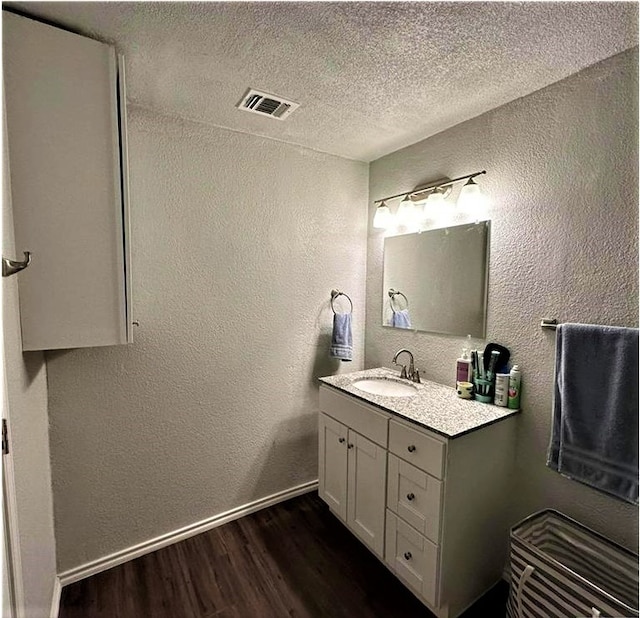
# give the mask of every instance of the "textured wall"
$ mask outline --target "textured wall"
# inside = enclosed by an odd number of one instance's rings
[[[317,376],[362,368],[364,356],[364,316],[368,166],[271,140],[176,120],[135,107],[129,113],[134,315],[139,322],[134,345],[48,353],[53,478],[58,564],[60,572],[265,496],[317,478]],[[347,291],[355,304],[354,362],[341,364],[327,358],[332,314],[328,303],[333,286]]]
[[[544,466],[549,437],[554,359],[554,334],[539,327],[541,317],[563,321],[638,326],[638,165],[637,48],[611,58],[555,84],[376,161],[370,167],[370,199],[376,199],[446,176],[451,178],[484,169],[489,173],[479,181],[493,202],[487,213],[492,220],[487,339],[507,345],[523,373],[522,414],[519,420],[517,475],[519,491],[513,502],[513,519],[546,507],[556,508],[622,543],[636,548],[638,537],[638,509],[556,474]],[[453,385],[455,361],[466,339],[382,328],[381,321],[383,236],[370,228],[368,245],[367,284],[366,367],[389,365],[392,354],[401,347],[411,348],[427,379]],[[465,217],[452,217],[451,221],[464,222]],[[370,204],[370,222],[374,209]]]
[[[38,618],[49,615],[56,576],[56,551],[54,535],[50,461],[49,456],[49,431],[47,415],[47,373],[43,354],[39,352],[22,353],[19,311],[17,276],[2,279],[3,306],[4,369],[6,376],[10,438],[10,455],[13,460],[24,596],[26,618]],[[4,182],[3,187],[3,232],[2,255],[21,260],[23,248],[15,248],[6,139],[3,141]]]

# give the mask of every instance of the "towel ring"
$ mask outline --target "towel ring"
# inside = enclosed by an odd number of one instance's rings
[[[396,309],[393,304],[393,303],[395,296],[401,296],[405,301],[406,305],[405,309],[408,309],[409,305],[409,303],[407,297],[402,293],[391,288],[390,290],[389,288],[388,294],[390,298],[390,303],[392,311],[396,311]]]
[[[353,313],[353,304],[349,296],[343,292],[335,289],[331,291],[331,307],[334,314],[336,314],[337,313],[334,306],[334,300],[339,296],[345,296],[348,301],[349,301],[350,305],[350,313]]]

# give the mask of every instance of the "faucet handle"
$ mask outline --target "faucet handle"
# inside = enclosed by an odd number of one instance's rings
[[[408,379],[407,368],[405,365],[402,365],[402,368],[400,374],[400,378],[407,379]],[[397,363],[396,363],[396,364],[400,365]]]
[[[416,369],[414,373],[413,381],[416,383],[421,383],[419,372],[420,371]]]

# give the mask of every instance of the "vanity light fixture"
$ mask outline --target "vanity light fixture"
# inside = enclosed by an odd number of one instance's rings
[[[457,205],[460,209],[470,210],[485,200],[479,186],[474,179],[478,176],[486,174],[486,169],[478,172],[449,180],[444,180],[412,190],[412,191],[389,196],[375,202],[378,206],[374,217],[373,228],[388,229],[396,225],[408,227],[427,215],[427,210],[431,211],[435,207],[440,209],[447,204],[446,199],[451,192],[454,184],[465,180],[467,181],[461,190]],[[385,202],[401,197],[403,198],[394,217]],[[423,214],[421,204],[426,201]]]
[[[382,229],[386,229],[391,227],[393,218],[392,214],[389,208],[384,200],[379,203],[374,216],[373,225],[374,228]]]

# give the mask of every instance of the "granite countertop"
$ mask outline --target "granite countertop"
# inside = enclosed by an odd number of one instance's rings
[[[448,438],[455,438],[518,413],[519,411],[471,400],[458,398],[455,388],[428,381],[417,384],[402,379],[403,383],[414,384],[418,391],[415,396],[403,397],[375,395],[356,388],[353,384],[356,380],[368,378],[384,378],[399,379],[399,372],[384,368],[377,368],[319,378],[322,383],[354,396],[385,411],[426,428]]]

